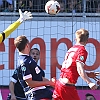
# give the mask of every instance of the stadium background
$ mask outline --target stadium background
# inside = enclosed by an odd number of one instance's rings
[[[52,16],[47,14],[44,9],[45,3],[49,0],[17,0],[11,1],[13,0],[2,1],[0,0],[0,31],[3,31],[7,26],[19,18],[18,10],[20,7],[23,11],[28,10],[32,11],[33,17],[34,17],[31,21],[27,21],[19,26],[19,28],[10,35],[4,42],[0,44],[0,87],[2,95],[4,99],[2,100],[6,100],[5,98],[9,91],[8,88],[10,77],[12,74],[15,68],[16,68],[17,62],[18,53],[13,44],[13,42],[14,38],[18,36],[23,34],[27,36],[30,41],[31,48],[32,47],[36,47],[40,49],[41,53],[41,58],[39,62],[46,74],[46,78],[50,78],[55,76],[58,78],[59,76],[61,65],[64,59],[64,56],[67,50],[75,43],[74,38],[74,34],[76,30],[80,28],[84,28],[88,30],[90,33],[90,38],[87,45],[86,44],[86,48],[88,52],[88,56],[85,67],[86,71],[99,71],[100,73],[100,67],[99,69],[100,63],[99,58],[100,50],[100,17],[100,10],[99,6],[100,4],[100,0],[58,0],[61,6],[61,10],[59,14]],[[76,84],[81,100],[84,100],[85,94],[87,93],[91,93],[98,99],[96,100],[100,100],[100,97],[98,93],[100,93],[99,89],[94,91],[90,90],[85,82],[80,78],[79,77],[77,84]]]

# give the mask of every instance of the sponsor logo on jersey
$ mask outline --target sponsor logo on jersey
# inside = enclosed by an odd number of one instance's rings
[[[84,60],[84,56],[80,56],[80,60],[83,61]]]
[[[23,70],[21,71],[26,71],[26,67],[24,66],[23,65],[21,69]]]

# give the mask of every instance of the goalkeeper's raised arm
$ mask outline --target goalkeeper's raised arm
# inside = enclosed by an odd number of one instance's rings
[[[28,20],[33,18],[32,15],[32,13],[27,11],[26,10],[23,14],[22,12],[19,8],[19,13],[20,15],[19,19],[10,25],[9,25],[7,29],[6,29],[1,33],[0,34],[0,43],[4,41],[17,27],[18,29],[18,27],[23,21]]]

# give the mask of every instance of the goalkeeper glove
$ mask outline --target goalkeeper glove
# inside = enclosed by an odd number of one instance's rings
[[[26,10],[23,14],[20,8],[19,10],[20,18],[18,19],[21,23],[26,20],[32,19],[33,17],[32,18],[32,13],[27,11]]]

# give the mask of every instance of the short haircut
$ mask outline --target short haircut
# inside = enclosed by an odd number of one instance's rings
[[[40,55],[40,52],[38,48],[33,48],[31,49],[29,54],[30,54],[32,50],[37,50],[39,53]]]
[[[19,37],[15,38],[14,43],[16,47],[20,52],[24,50],[27,43],[29,43],[29,41],[26,36],[22,35],[23,36],[17,36]]]
[[[86,97],[90,96],[94,97],[95,100],[97,99],[92,95],[93,94],[88,93],[85,95]]]
[[[89,36],[89,32],[86,30],[82,28],[82,29],[77,30],[76,33],[76,38],[79,38],[81,40],[78,42],[86,42],[88,40]]]

